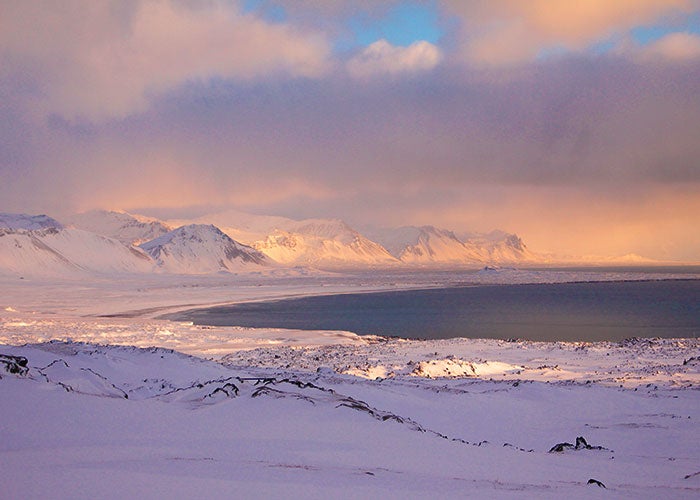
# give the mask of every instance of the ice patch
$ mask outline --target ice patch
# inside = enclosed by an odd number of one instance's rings
[[[445,378],[468,377],[491,377],[497,375],[512,374],[520,371],[523,367],[501,362],[472,362],[452,357],[443,359],[434,359],[418,363],[411,373],[411,375],[428,378]]]

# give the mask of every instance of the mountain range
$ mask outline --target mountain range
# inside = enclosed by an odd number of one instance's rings
[[[230,210],[191,220],[161,220],[117,211],[95,210],[58,220],[46,215],[0,214],[0,273],[38,276],[83,273],[147,273],[204,274],[222,272],[233,273],[289,267],[306,267],[322,269],[360,269],[462,267],[547,263],[550,259],[530,251],[518,235],[497,231],[486,233],[459,233],[432,226],[410,226],[359,231],[338,219],[310,219],[299,221],[277,216],[261,216]]]

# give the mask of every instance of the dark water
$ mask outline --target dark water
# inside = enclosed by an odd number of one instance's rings
[[[192,321],[197,324],[273,328],[347,330],[355,333],[428,339],[461,337],[478,338],[519,338],[543,341],[581,341],[618,340],[631,337],[697,337],[700,333],[700,280],[673,280],[667,281],[569,283],[563,284],[496,285],[373,293],[335,295],[242,304],[184,312],[171,318]]]

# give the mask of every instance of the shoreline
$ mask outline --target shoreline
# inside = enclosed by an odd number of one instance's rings
[[[698,338],[700,327],[694,312],[700,313],[693,297],[700,293],[697,279],[647,279],[643,280],[587,281],[526,284],[478,284],[419,287],[410,289],[331,293],[321,293],[245,301],[192,308],[156,316],[160,319],[192,323],[201,326],[292,329],[297,330],[348,330],[362,336],[373,335],[411,339],[481,338],[500,339],[514,338],[535,341],[621,341],[627,338]]]
[[[591,282],[579,275],[508,270],[505,274],[499,271],[496,277],[504,282],[494,282],[493,276],[479,283],[437,283],[433,273],[405,276],[403,281],[394,280],[395,276],[369,276],[295,277],[285,279],[247,275],[232,277],[212,276],[161,276],[147,280],[140,276],[130,276],[117,280],[103,278],[84,282],[57,280],[18,283],[0,277],[0,285],[5,293],[0,299],[0,338],[23,344],[31,338],[44,340],[73,338],[88,341],[137,345],[159,345],[175,349],[185,346],[185,353],[198,343],[190,338],[212,332],[213,328],[161,317],[189,310],[200,310],[225,305],[347,294],[387,293],[469,286]],[[237,350],[279,345],[308,346],[362,343],[366,337],[345,330],[216,327],[222,344]],[[636,279],[623,281],[698,280],[700,275],[640,275],[635,272]],[[619,282],[619,273],[596,273],[596,282]],[[171,340],[182,335],[182,345]],[[465,277],[457,274],[456,280]]]

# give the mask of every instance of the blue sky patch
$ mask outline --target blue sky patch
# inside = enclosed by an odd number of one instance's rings
[[[393,45],[402,46],[408,46],[417,41],[423,40],[436,44],[444,34],[440,24],[440,16],[435,2],[419,3],[407,2],[398,4],[388,9],[382,17],[375,17],[365,13],[357,14],[346,21],[348,35],[336,42],[336,50],[341,51],[352,50],[358,47],[367,46],[381,39],[385,39]]]
[[[677,32],[685,32],[700,35],[700,12],[692,15],[684,17],[680,22],[675,22],[667,24],[660,24],[649,26],[641,26],[631,30],[631,36],[639,45],[646,45],[655,41],[669,34]]]
[[[244,0],[242,3],[243,12],[247,13],[254,12],[262,18],[271,23],[281,23],[286,21],[288,17],[284,8],[269,0]]]

